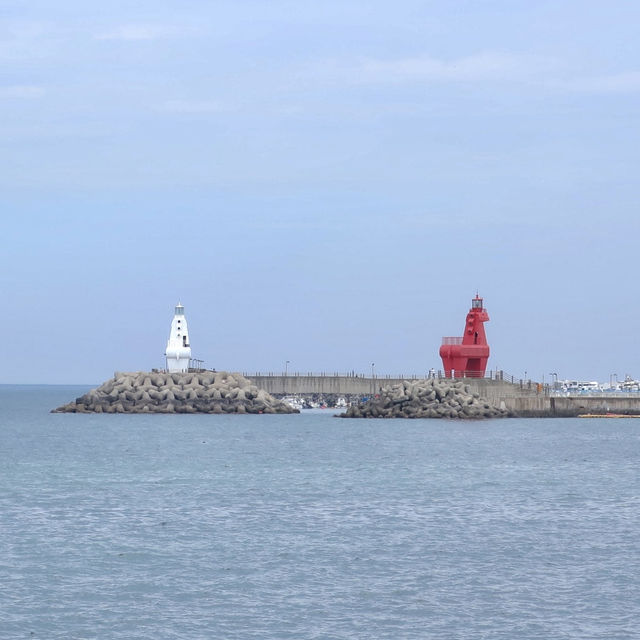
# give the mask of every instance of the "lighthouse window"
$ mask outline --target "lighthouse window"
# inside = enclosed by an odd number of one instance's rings
[[[472,308],[482,308],[482,300],[480,299],[476,299],[472,300]]]

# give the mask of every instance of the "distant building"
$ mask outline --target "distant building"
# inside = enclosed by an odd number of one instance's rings
[[[191,351],[187,323],[184,313],[184,308],[179,302],[175,308],[175,313],[171,325],[170,334],[165,353],[167,371],[172,372],[184,372],[188,371],[191,357]]]
[[[561,389],[566,392],[572,393],[581,392],[596,392],[601,391],[601,387],[597,381],[587,381],[565,380],[560,382]]]

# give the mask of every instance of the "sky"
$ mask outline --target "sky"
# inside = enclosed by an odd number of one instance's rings
[[[461,335],[471,299],[478,291],[488,310],[489,367],[519,377],[610,381],[611,376],[640,378],[638,273],[640,142],[640,4],[632,1],[544,0],[359,1],[209,0],[154,1],[4,0],[0,5],[0,282],[7,318],[0,383],[98,384],[117,372],[161,368],[175,303],[184,303],[194,356],[217,370],[282,372],[344,372],[409,375],[442,368],[438,353],[442,336]]]

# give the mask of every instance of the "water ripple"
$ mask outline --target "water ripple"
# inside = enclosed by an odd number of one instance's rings
[[[8,407],[3,425],[0,496],[0,617],[6,638],[258,638],[379,639],[470,638],[634,638],[640,609],[640,483],[637,473],[640,451],[637,427],[603,421],[551,420],[496,421],[473,425],[432,421],[343,421],[320,414],[292,416],[122,416],[50,415],[43,409],[60,404],[42,390],[33,390],[30,403],[4,389],[1,398]]]

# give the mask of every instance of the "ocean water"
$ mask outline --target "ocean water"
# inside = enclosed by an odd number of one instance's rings
[[[85,387],[0,387],[0,638],[87,639],[250,639],[485,639],[637,638],[640,613],[640,420],[500,420],[487,422],[339,420],[327,411],[288,416],[178,416],[49,414],[49,410],[85,392]]]

